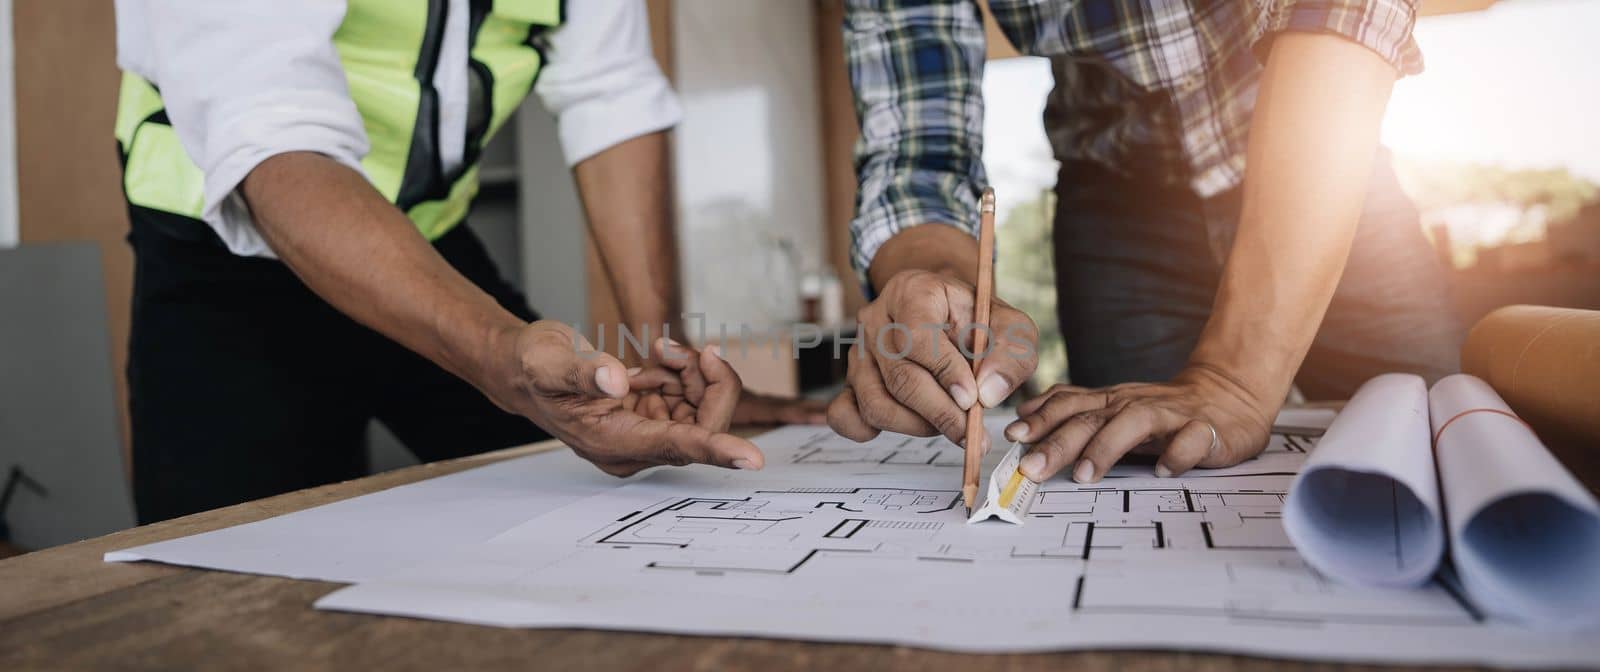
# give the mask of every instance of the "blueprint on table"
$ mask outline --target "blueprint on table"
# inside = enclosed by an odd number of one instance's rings
[[[588,627],[666,632],[894,643],[955,650],[1000,652],[1093,648],[1149,648],[1207,650],[1341,660],[1584,666],[1600,661],[1600,644],[1581,635],[1537,633],[1486,619],[1449,584],[1436,580],[1412,590],[1359,589],[1331,582],[1304,564],[1284,534],[1280,516],[1287,487],[1326,421],[1292,422],[1261,457],[1233,468],[1157,480],[1146,466],[1120,466],[1103,482],[1085,486],[1058,479],[1037,486],[1023,526],[994,522],[967,525],[959,499],[960,452],[942,440],[885,435],[867,444],[854,444],[816,428],[789,428],[757,438],[770,466],[761,473],[673,470],[578,501],[438,560],[331,594],[318,607],[517,627]],[[994,450],[986,462],[991,468],[1004,451]]]

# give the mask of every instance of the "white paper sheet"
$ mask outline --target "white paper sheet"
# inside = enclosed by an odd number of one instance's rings
[[[483,542],[519,524],[575,501],[635,481],[608,476],[568,450],[555,450],[443,476],[239,526],[106,553],[106,562],[149,561],[227,571],[349,583],[374,579],[445,554],[461,546]],[[847,464],[851,472],[870,477],[876,470],[896,474],[902,465],[942,472],[950,465],[961,465],[961,449],[938,437],[883,436],[866,444],[855,444],[820,426],[793,426],[774,431],[768,444],[783,449],[767,459],[798,473],[836,470]],[[737,472],[695,465],[684,470],[711,472],[705,478],[731,477],[760,478],[760,472]],[[986,421],[995,433],[1009,418],[997,416]]]
[[[150,561],[220,570],[350,583],[377,578],[401,568],[440,556],[458,546],[482,542],[527,520],[580,499],[625,484],[564,449],[514,459],[239,526],[107,553],[107,562]]]
[[[1174,479],[1155,479],[1146,467],[1128,467],[1097,485],[1080,485],[1058,478],[1038,486],[1023,526],[992,522],[967,525],[959,503],[959,452],[942,468],[928,468],[944,459],[919,439],[886,437],[860,447],[794,428],[758,438],[770,466],[759,475],[667,470],[519,525],[487,543],[326,596],[317,607],[515,627],[588,627],[684,633],[895,643],[954,650],[1002,652],[1123,647],[1225,651],[1332,660],[1582,666],[1600,659],[1600,644],[1592,637],[1531,632],[1481,618],[1468,604],[1438,582],[1409,590],[1372,590],[1332,582],[1304,564],[1279,523],[1285,493],[1303,456],[1284,435],[1275,438],[1276,453],[1233,475],[1200,472]],[[1289,474],[1269,473],[1260,464],[1290,465]]]
[[[1547,628],[1572,630],[1600,626],[1600,504],[1548,451],[1536,436],[1484,381],[1468,375],[1456,375],[1437,381],[1431,392],[1432,428],[1438,436],[1437,457],[1450,531],[1453,560],[1468,594],[1485,610]]]
[[[438,557],[460,546],[479,543],[546,512],[629,482],[609,476],[564,449],[485,466],[244,525],[106,553],[107,562],[150,561],[228,571],[351,583],[377,578],[402,568]],[[940,437],[883,436],[861,445],[839,437],[825,427],[793,426],[771,432],[758,440],[769,448],[765,472],[737,472],[707,467],[686,468],[706,472],[706,478],[758,479],[767,474],[845,473],[864,478],[928,471],[959,479],[962,450]],[[1310,428],[1277,437],[1262,457],[1231,469],[1206,472],[1219,474],[1284,470],[1284,459],[1297,459],[1332,413],[1301,411],[1283,416],[1291,425]],[[996,415],[985,419],[990,431],[997,436],[1012,417]],[[1118,466],[1113,474],[1148,473],[1148,467]],[[986,464],[994,464],[1000,457],[995,450]]]
[[[1384,374],[1364,383],[1330,426],[1296,479],[1285,504],[1284,525],[1290,539],[1309,563],[1327,576],[1352,584],[1396,587],[1421,585],[1432,577],[1444,556],[1445,533],[1431,448],[1427,386],[1421,377],[1408,374]]]
[[[875,475],[896,476],[928,469],[944,472],[955,469],[953,485],[958,486],[963,459],[962,449],[941,437],[915,437],[886,433],[870,441],[857,443],[839,436],[826,427],[789,426],[765,434],[755,440],[767,455],[767,469],[755,474],[735,473],[734,478],[793,478],[798,474],[870,476]],[[1288,409],[1279,414],[1267,447],[1257,456],[1232,467],[1216,469],[1196,469],[1186,476],[1200,478],[1246,475],[1294,475],[1336,414],[1328,409]],[[1109,471],[1107,478],[1152,476],[1154,457],[1129,456]],[[1011,444],[1003,435],[1003,428],[1016,419],[1013,415],[986,415],[986,426],[996,446]],[[989,474],[1005,454],[993,449],[985,459],[982,473]]]

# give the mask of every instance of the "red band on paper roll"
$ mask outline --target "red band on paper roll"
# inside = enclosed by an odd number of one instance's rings
[[[1531,427],[1517,415],[1503,410],[1491,408],[1476,408],[1463,411],[1453,416],[1439,427],[1433,438],[1433,443],[1436,448],[1444,431],[1453,423],[1457,420],[1465,416],[1476,413],[1489,413],[1501,415],[1511,418],[1526,427],[1532,432]]]

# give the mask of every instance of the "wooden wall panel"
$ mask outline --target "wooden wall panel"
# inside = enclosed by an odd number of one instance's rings
[[[105,1],[17,0],[13,7],[20,240],[25,244],[54,241],[93,241],[101,244],[115,381],[124,447],[127,443],[125,371],[132,278],[132,254],[123,239],[128,227],[122,196],[113,129],[119,74],[115,64],[115,30],[113,4]]]

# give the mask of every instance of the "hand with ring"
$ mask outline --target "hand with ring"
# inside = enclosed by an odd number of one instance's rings
[[[1154,474],[1162,478],[1181,474],[1195,467],[1227,467],[1258,455],[1267,443],[1279,402],[1265,403],[1230,379],[1208,368],[1191,367],[1167,383],[1132,383],[1097,389],[1058,385],[1019,407],[1019,420],[1006,428],[1006,438],[1032,445],[1018,466],[1025,476],[1039,483],[1065,470],[1079,483],[1096,483],[1125,455],[1131,452],[1159,455]]]

